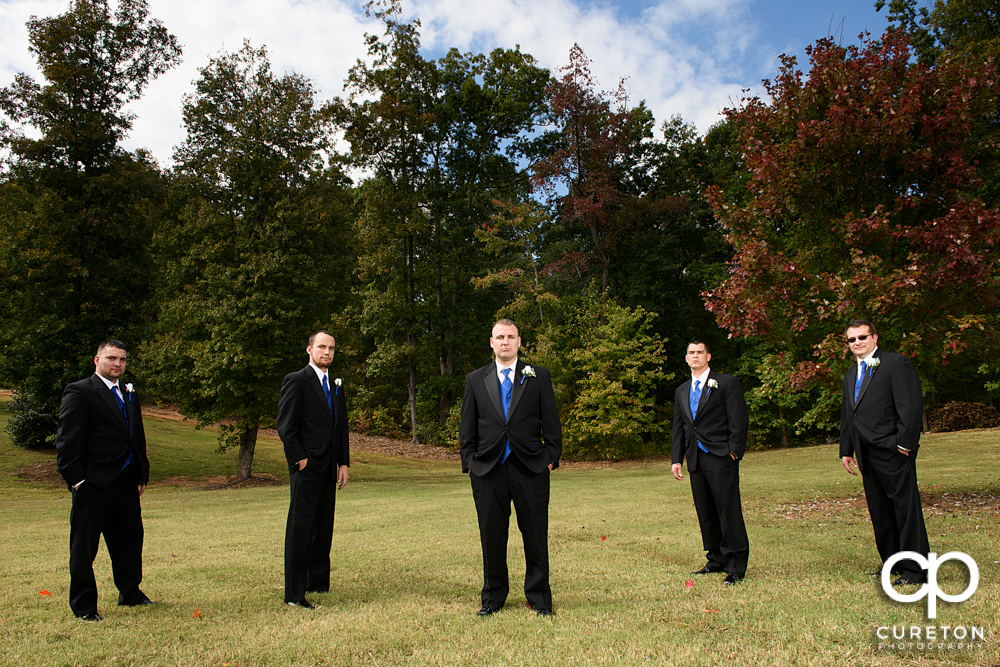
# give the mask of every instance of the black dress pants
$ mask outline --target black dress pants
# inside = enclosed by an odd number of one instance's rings
[[[330,469],[317,473],[307,465],[305,469],[293,471],[290,476],[290,505],[286,524],[285,547],[285,602],[304,602],[306,592],[327,592],[330,588],[331,552],[336,495],[336,481],[332,478]]]
[[[130,465],[107,487],[103,488],[85,481],[77,490],[72,491],[72,507],[70,517],[70,607],[75,615],[80,616],[97,613],[98,592],[93,567],[102,533],[109,553],[115,585],[119,592],[118,603],[127,605],[138,604],[147,598],[139,588],[142,578],[142,551],[144,535],[138,491],[139,484],[134,465]]]
[[[708,564],[741,578],[746,574],[749,551],[749,543],[742,511],[739,483],[739,462],[728,456],[719,456],[698,450],[697,469],[693,471],[689,469],[692,491]]]
[[[505,463],[498,463],[484,476],[470,475],[471,482],[478,518],[483,556],[484,582],[481,597],[483,606],[503,607],[509,592],[509,579],[507,563],[507,549],[511,508],[512,502],[516,513],[517,524],[522,536],[526,567],[524,587],[527,602],[533,609],[552,608],[552,598],[549,583],[549,567],[547,541],[550,488],[550,471],[546,469],[539,473],[533,473],[511,453]]]
[[[916,476],[915,463],[917,452],[913,451],[907,456],[896,451],[875,450],[862,444],[862,478],[878,551],[883,562],[900,551],[912,551],[927,557],[929,550],[929,542],[924,521]],[[913,560],[903,560],[896,564],[910,579],[925,580],[926,572]]]

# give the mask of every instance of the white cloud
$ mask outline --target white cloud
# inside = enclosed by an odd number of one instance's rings
[[[645,98],[659,123],[678,113],[703,131],[719,119],[719,111],[744,89],[773,73],[774,58],[752,51],[760,29],[749,13],[749,0],[665,0],[644,10],[638,18],[630,18],[611,5],[588,4],[569,0],[494,0],[470,3],[466,0],[416,0],[403,4],[407,16],[421,17],[424,52],[438,56],[453,46],[463,51],[488,51],[497,47],[512,48],[516,44],[554,72],[567,63],[569,50],[576,41],[593,61],[592,70],[603,89],[613,89],[624,76],[634,104]],[[173,147],[183,139],[180,106],[198,72],[220,49],[238,50],[246,38],[256,45],[266,44],[275,72],[293,70],[314,80],[324,100],[341,94],[349,68],[365,55],[364,31],[381,32],[381,27],[366,17],[359,4],[338,0],[205,0],[194,5],[173,0],[150,0],[150,15],[161,20],[184,46],[184,64],[152,82],[144,98],[132,107],[139,117],[127,144],[128,148],[148,147],[161,162],[167,165]],[[25,22],[29,15],[50,16],[65,11],[69,3],[50,0],[8,0],[0,4],[0,85],[7,85],[16,71],[36,72],[27,48]]]

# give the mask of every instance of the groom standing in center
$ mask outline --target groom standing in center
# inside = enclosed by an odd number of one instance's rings
[[[707,558],[707,565],[692,574],[727,573],[724,583],[729,586],[740,582],[745,576],[749,551],[748,538],[742,512],[739,484],[739,462],[744,455],[749,427],[748,411],[741,385],[735,377],[714,372],[709,367],[711,356],[707,343],[693,339],[687,347],[685,359],[691,371],[691,378],[676,390],[672,431],[672,474],[678,480],[683,479],[682,462],[687,458],[693,496]]]
[[[510,319],[499,319],[493,327],[490,342],[495,358],[493,362],[468,374],[466,378],[460,422],[461,455],[463,471],[469,473],[478,517],[484,565],[481,617],[491,616],[503,607],[509,592],[509,579],[506,559],[511,505],[515,508],[518,527],[522,535],[526,566],[524,589],[528,604],[540,616],[552,616],[547,542],[550,472],[559,465],[562,439],[558,412],[549,371],[541,367],[526,365],[516,357],[521,340],[516,325]]]

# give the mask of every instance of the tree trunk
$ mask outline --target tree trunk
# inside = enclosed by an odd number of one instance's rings
[[[240,482],[250,478],[258,431],[258,426],[254,425],[244,429],[241,435],[240,444],[237,477],[236,481]]]
[[[781,425],[781,442],[780,447],[783,449],[789,449],[789,441],[787,433],[787,427],[782,406],[778,405],[778,412],[779,418]]]
[[[420,444],[420,440],[418,428],[416,398],[417,370],[415,361],[410,358],[409,365],[409,380],[408,389],[410,410],[412,441],[415,444]]]

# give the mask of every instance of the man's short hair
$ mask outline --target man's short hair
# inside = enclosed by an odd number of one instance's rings
[[[855,328],[859,328],[863,326],[867,326],[870,334],[878,335],[875,326],[869,320],[865,319],[855,319],[850,322],[845,329],[845,336],[847,330]]]
[[[685,349],[686,351],[692,345],[704,345],[706,352],[710,354],[711,353],[709,344],[705,341],[701,339],[691,339],[688,343]]]
[[[98,357],[105,348],[111,348],[120,349],[127,352],[126,346],[122,341],[115,339],[110,339],[104,341],[100,343],[97,349],[97,353]]]
[[[491,330],[499,325],[508,326],[512,326],[517,329],[519,334],[519,329],[516,324],[512,319],[508,318],[501,318],[495,322]]]
[[[311,347],[313,346],[316,336],[320,334],[324,334],[329,336],[335,339],[335,336],[330,332],[326,330],[319,330],[312,333],[309,337],[308,342],[308,346]]]

